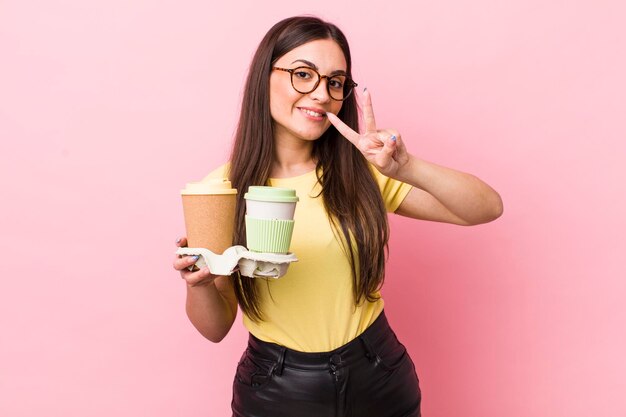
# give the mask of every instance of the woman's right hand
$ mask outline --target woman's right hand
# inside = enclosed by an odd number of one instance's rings
[[[193,271],[190,271],[188,268],[196,263],[198,256],[176,255],[175,256],[173,264],[174,269],[180,272],[181,278],[185,280],[188,286],[192,287],[199,286],[203,286],[211,284],[218,276],[211,273],[208,267]],[[186,237],[182,237],[176,241],[177,247],[187,247],[187,242]]]

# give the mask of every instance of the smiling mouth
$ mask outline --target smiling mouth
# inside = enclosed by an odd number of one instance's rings
[[[314,117],[324,117],[327,116],[323,113],[319,113],[308,109],[300,108],[300,110],[304,112],[304,113]]]

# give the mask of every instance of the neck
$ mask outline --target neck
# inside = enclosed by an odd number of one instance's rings
[[[301,175],[313,170],[316,166],[316,162],[312,155],[313,145],[313,141],[297,140],[288,140],[277,138],[275,140],[275,149],[271,172],[270,176],[274,178],[286,178]]]

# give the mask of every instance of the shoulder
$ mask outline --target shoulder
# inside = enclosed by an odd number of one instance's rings
[[[230,170],[230,162],[227,162],[213,170],[206,175],[202,180],[202,182],[206,181],[210,179],[221,178],[229,178]]]
[[[377,183],[379,189],[388,212],[395,212],[410,191],[413,187],[409,184],[402,182],[386,176],[379,172],[374,166],[370,164],[370,170]]]
[[[387,190],[391,188],[395,188],[404,186],[409,185],[402,182],[386,176],[378,171],[373,165],[369,164],[369,168],[382,194],[384,194],[386,189]]]
[[[371,164],[369,164],[369,169],[377,183],[381,189],[385,187],[383,186],[391,179],[381,173]]]

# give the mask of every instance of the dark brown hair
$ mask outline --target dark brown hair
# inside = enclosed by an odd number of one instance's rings
[[[351,264],[355,305],[359,304],[365,299],[372,301],[376,299],[375,294],[384,281],[385,261],[389,232],[385,207],[376,181],[365,158],[351,143],[341,136],[331,125],[327,130],[313,145],[313,157],[317,160],[316,173],[322,188],[320,195],[336,236],[340,241]],[[282,56],[297,47],[314,40],[332,39],[342,48],[347,64],[347,74],[351,77],[351,56],[346,36],[334,25],[311,16],[299,16],[282,20],[271,28],[260,43],[251,63],[244,90],[240,117],[230,161],[229,177],[234,187],[239,189],[234,237],[234,244],[246,245],[245,226],[245,201],[243,196],[250,185],[266,185],[270,175],[274,152],[274,133],[269,101],[269,78],[273,64]],[[259,306],[258,280],[243,278],[237,272],[234,277],[235,291],[240,307],[247,316],[256,321],[262,320],[262,312]],[[338,116],[351,128],[358,131],[358,108],[354,93],[344,101]]]

